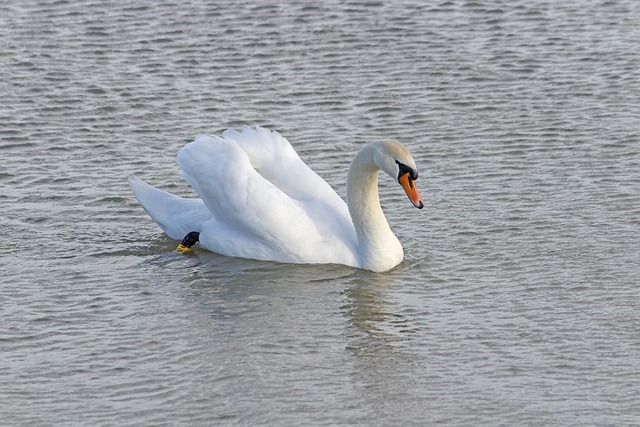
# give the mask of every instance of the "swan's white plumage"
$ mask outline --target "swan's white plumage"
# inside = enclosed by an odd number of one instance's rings
[[[136,197],[147,212],[160,226],[168,236],[179,241],[190,231],[201,231],[202,225],[213,218],[212,214],[206,207],[204,203],[201,199],[182,198],[156,188],[144,182],[135,176],[129,177],[129,183]]]
[[[226,130],[222,137],[201,135],[178,152],[177,159],[181,175],[199,195],[199,199],[181,198],[153,187],[134,177],[130,177],[130,184],[137,198],[149,214],[171,238],[180,239],[190,231],[200,231],[200,244],[211,251],[230,256],[294,263],[336,263],[382,271],[392,268],[402,260],[402,247],[388,227],[377,198],[377,174],[380,167],[386,169],[394,167],[393,160],[385,159],[386,164],[370,167],[388,143],[366,146],[355,158],[369,167],[360,181],[367,182],[370,188],[357,197],[357,204],[367,205],[366,197],[372,197],[377,206],[372,209],[376,230],[371,234],[357,232],[352,220],[353,210],[362,209],[347,205],[328,184],[302,161],[287,140],[277,133],[264,128],[245,128],[240,131]],[[404,162],[415,167],[413,160],[400,143],[392,142],[393,150],[400,146]],[[364,245],[377,245],[374,251]]]

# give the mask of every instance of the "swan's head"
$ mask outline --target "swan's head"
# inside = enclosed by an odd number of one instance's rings
[[[378,167],[400,183],[405,192],[414,206],[420,209],[424,208],[424,202],[416,187],[415,182],[418,178],[418,174],[415,162],[408,150],[399,142],[395,140],[387,140],[380,143],[377,150],[375,151],[374,160]]]

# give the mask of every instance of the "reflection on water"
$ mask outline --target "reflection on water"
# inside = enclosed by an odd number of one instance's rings
[[[346,349],[354,358],[354,378],[360,386],[360,392],[369,401],[377,403],[370,410],[373,418],[384,416],[396,417],[414,422],[423,422],[424,397],[421,391],[424,386],[423,380],[414,375],[405,368],[415,363],[415,341],[426,338],[415,321],[416,312],[402,303],[405,296],[402,290],[403,282],[406,278],[401,267],[385,274],[375,274],[363,271],[356,272],[350,279],[343,293],[347,300],[341,308],[348,324],[353,329],[348,335],[348,343]],[[395,380],[402,377],[401,383]]]
[[[356,352],[363,351],[377,351],[380,346],[391,346],[407,338],[414,332],[409,320],[401,313],[392,311],[395,306],[391,300],[398,292],[392,288],[402,285],[402,275],[398,273],[375,274],[364,271],[357,271],[352,277],[343,293],[348,298],[348,302],[342,307],[350,325],[354,326],[361,334],[358,335],[366,342],[360,343],[356,341],[348,347]]]

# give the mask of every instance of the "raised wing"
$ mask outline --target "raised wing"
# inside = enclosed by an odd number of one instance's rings
[[[349,245],[353,246],[355,232],[345,237],[345,222],[350,219],[341,216],[339,203],[335,209],[336,200],[326,197],[328,184],[306,167],[288,143],[277,147],[278,139],[267,149],[257,146],[258,142],[245,140],[238,142],[233,138],[243,133],[230,133],[224,138],[202,135],[179,151],[177,158],[181,174],[200,196],[215,219],[215,227],[208,229],[212,235],[217,228],[226,240],[216,240],[214,244],[221,245],[209,249],[225,254],[234,255],[232,237],[236,235],[247,241],[258,242],[273,249],[271,259],[290,262],[310,262],[318,257],[319,247],[344,252]],[[201,236],[201,240],[215,237]],[[334,224],[340,224],[335,230]],[[259,133],[264,130],[251,131]]]

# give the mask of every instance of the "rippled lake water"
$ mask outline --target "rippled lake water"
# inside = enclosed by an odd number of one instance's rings
[[[0,317],[0,420],[8,425],[640,425],[640,3],[634,0],[553,2],[534,0],[315,2],[308,1],[126,2],[29,1],[0,3]],[[371,139],[396,138],[405,143],[416,157],[426,208],[415,210],[395,183],[381,178],[381,199],[390,223],[405,247],[405,263],[389,273],[375,274],[340,266],[295,266],[227,258],[200,250],[192,257],[172,252],[176,245],[145,214],[126,185],[131,173],[181,196],[194,194],[179,177],[174,154],[199,132],[216,132],[246,124],[268,126],[287,137],[307,163],[344,196],[346,169],[356,149]]]

